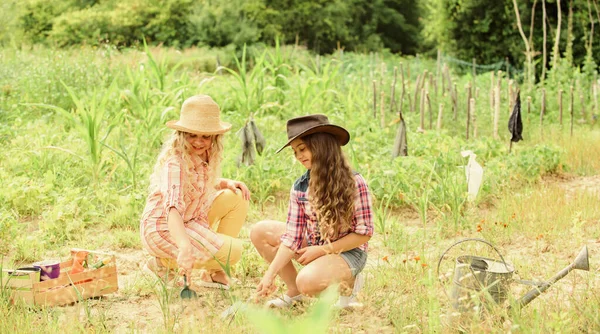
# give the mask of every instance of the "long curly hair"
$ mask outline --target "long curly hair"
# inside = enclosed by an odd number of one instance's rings
[[[188,176],[194,169],[194,164],[189,153],[193,149],[186,139],[186,132],[175,130],[163,145],[161,151],[158,156],[153,172],[150,179],[149,191],[152,193],[160,189],[162,169],[166,161],[173,156],[177,156],[181,158],[182,162],[182,168],[185,178],[181,180],[184,192],[185,193],[192,187],[191,180]],[[208,153],[208,178],[205,189],[205,199],[215,191],[216,180],[220,177],[221,169],[222,152],[223,152],[222,135],[214,135],[212,139],[212,143]]]
[[[331,242],[337,240],[340,233],[350,230],[354,209],[354,202],[357,189],[353,172],[336,138],[328,133],[315,133],[301,138],[312,154],[309,187],[309,202],[316,213],[319,224],[319,231],[322,239]]]

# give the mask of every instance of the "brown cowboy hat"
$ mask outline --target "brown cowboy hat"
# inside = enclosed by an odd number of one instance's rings
[[[231,124],[220,120],[220,108],[209,95],[196,95],[185,100],[181,108],[180,119],[167,122],[166,126],[173,129],[185,132],[202,135],[213,135],[225,133],[231,129]]]
[[[350,136],[348,131],[342,127],[330,123],[326,115],[319,114],[310,115],[294,118],[287,121],[287,132],[288,140],[286,144],[275,152],[278,153],[286,147],[289,146],[292,141],[298,138],[315,133],[320,132],[330,133],[336,137],[340,145],[345,146],[349,141]]]

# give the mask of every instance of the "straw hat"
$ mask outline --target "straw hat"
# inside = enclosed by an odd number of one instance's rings
[[[292,141],[298,138],[315,133],[320,132],[330,133],[335,136],[341,146],[346,145],[349,141],[350,136],[347,130],[342,127],[330,123],[326,115],[316,114],[315,115],[311,115],[294,118],[287,121],[287,132],[288,140],[286,144],[275,152],[278,153],[286,147],[289,146]]]
[[[181,108],[180,119],[167,122],[166,126],[173,129],[190,133],[204,135],[213,135],[225,133],[231,129],[231,124],[220,120],[220,109],[210,96],[204,95],[196,95],[185,100]]]

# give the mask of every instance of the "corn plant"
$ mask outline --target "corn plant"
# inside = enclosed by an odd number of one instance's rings
[[[83,100],[68,86],[64,82],[62,83],[75,105],[75,109],[72,113],[60,107],[46,104],[25,104],[27,105],[36,106],[56,111],[68,121],[76,128],[87,145],[87,150],[89,162],[91,167],[93,181],[97,182],[105,166],[102,157],[102,147],[101,143],[102,138],[106,138],[113,127],[109,127],[102,132],[108,105],[109,98],[116,85],[114,80],[106,92],[98,102],[97,97],[97,93],[92,94],[91,100],[87,103]]]
[[[225,67],[219,67],[216,71],[224,70],[230,74],[234,79],[235,85],[230,84],[235,97],[234,101],[238,111],[244,115],[250,116],[250,113],[260,109],[265,101],[265,78],[267,70],[264,64],[266,52],[263,52],[259,57],[255,59],[255,63],[253,68],[249,71],[246,62],[246,46],[243,47],[241,59],[236,56],[234,59],[238,71]]]

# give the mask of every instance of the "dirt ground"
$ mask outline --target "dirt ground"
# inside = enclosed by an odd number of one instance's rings
[[[164,317],[165,313],[158,295],[141,271],[141,267],[147,258],[143,250],[122,249],[116,251],[119,280],[119,291],[105,297],[105,299],[88,301],[89,309],[103,315],[106,324],[113,330],[120,332],[154,332],[164,329]],[[184,317],[188,313],[193,312],[198,323],[202,323],[202,317],[211,318],[213,323],[220,312],[224,310],[231,302],[226,300],[220,292],[212,291],[208,292],[198,288],[198,292],[204,297],[209,297],[197,305],[205,309],[202,313],[192,308],[182,308],[178,306],[179,301],[174,298],[169,312],[180,313],[176,316]],[[565,196],[571,197],[578,191],[591,192],[600,195],[600,175],[596,176],[584,177],[555,176],[546,178],[542,181],[542,185],[557,186],[564,191]],[[510,253],[512,257],[516,257],[520,254],[535,254],[541,252],[540,256],[544,256],[543,244],[533,244],[525,240],[521,242],[516,240],[504,250]],[[385,254],[377,248],[382,242],[375,237],[372,241],[372,253],[367,268],[371,267],[380,263],[379,259]],[[408,233],[414,233],[421,225],[417,213],[407,213],[403,219],[406,223]],[[85,318],[85,308],[78,304],[63,307],[66,316],[73,315]],[[597,236],[586,241],[591,256],[596,257],[600,256],[600,240]],[[574,258],[579,250],[572,249],[562,250],[552,249],[545,253],[570,259]],[[569,289],[569,284],[563,284],[563,288]],[[180,288],[173,288],[175,295]],[[554,273],[548,272],[548,278]],[[598,268],[592,270],[597,272]],[[537,249],[527,249],[533,247]]]

